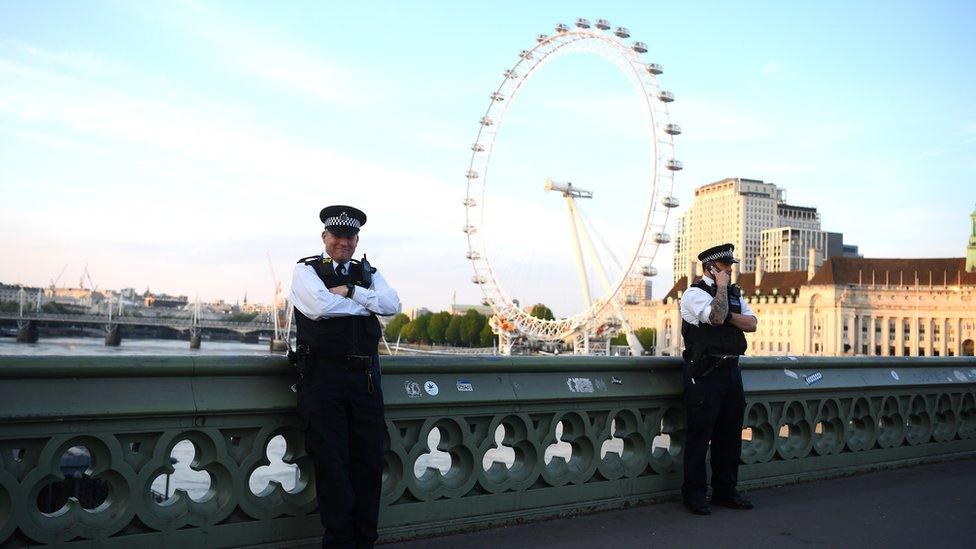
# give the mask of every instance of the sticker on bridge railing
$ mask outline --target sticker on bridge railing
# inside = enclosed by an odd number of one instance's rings
[[[784,369],[783,371],[786,376],[794,379],[798,379],[799,378],[798,374],[788,369]]]
[[[567,384],[571,392],[580,393],[594,393],[594,386],[592,382],[589,378],[567,378]]]
[[[622,380],[614,376],[611,379],[612,384],[617,385],[622,385]]]
[[[957,380],[964,382],[968,381],[967,377],[963,372],[959,370],[954,370],[954,374]]]
[[[436,396],[439,392],[439,386],[433,381],[429,380],[425,382],[424,387],[425,392],[431,396]]]
[[[456,387],[458,392],[473,392],[474,390],[473,386],[471,382],[467,380],[457,380]]]
[[[417,398],[422,396],[420,384],[417,382],[407,380],[409,381],[405,381],[405,391],[407,395],[411,398]]]
[[[975,379],[976,379],[976,369],[971,369],[969,373],[969,377]]]
[[[820,371],[815,373],[807,376],[806,375],[804,379],[807,385],[810,385],[819,381],[823,379],[823,375]]]
[[[891,377],[895,380],[897,381],[901,379],[900,378],[897,372],[893,370],[891,370],[890,373]]]

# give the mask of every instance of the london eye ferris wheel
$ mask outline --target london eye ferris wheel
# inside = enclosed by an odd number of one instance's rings
[[[510,352],[513,343],[520,341],[554,342],[572,340],[577,352],[590,352],[590,341],[604,341],[621,329],[636,355],[642,350],[624,314],[623,305],[636,303],[636,294],[646,278],[658,274],[653,264],[660,246],[671,242],[665,229],[670,210],[679,204],[673,194],[674,174],[683,167],[675,157],[674,137],[681,133],[680,127],[671,122],[668,106],[674,99],[673,94],[659,87],[658,78],[664,71],[660,64],[643,60],[649,48],[642,41],[630,41],[630,31],[599,18],[593,23],[580,17],[573,26],[558,24],[553,35],[539,34],[532,47],[521,51],[513,65],[504,71],[501,83],[489,95],[489,104],[480,121],[467,172],[467,192],[464,202],[466,222],[463,228],[468,244],[467,256],[475,270],[471,280],[481,288],[484,303],[494,311],[490,326],[499,337],[502,352]],[[639,225],[628,229],[632,239],[625,257],[613,259],[619,264],[614,272],[591,238],[593,231],[585,216],[586,202],[601,193],[598,187],[590,190],[572,182],[547,180],[538,182],[539,189],[563,197],[569,226],[563,228],[569,236],[582,296],[582,307],[568,316],[551,320],[538,318],[526,312],[505,288],[489,255],[490,230],[486,223],[493,186],[489,177],[493,150],[507,111],[526,84],[542,68],[559,57],[583,52],[595,54],[615,65],[636,91],[643,117],[639,122],[649,138],[648,163],[648,180],[636,182],[635,196],[646,196]],[[591,278],[595,278],[597,292],[591,291]]]

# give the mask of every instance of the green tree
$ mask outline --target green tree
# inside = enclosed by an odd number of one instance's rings
[[[403,325],[399,332],[399,337],[401,341],[408,342],[415,342],[417,339],[416,333],[417,329],[416,321],[409,321],[404,325]]]
[[[387,323],[385,331],[386,339],[391,342],[396,341],[400,334],[401,329],[409,322],[409,317],[405,314],[399,313]]]
[[[462,345],[470,347],[479,345],[480,333],[485,322],[485,317],[473,309],[469,309],[463,316],[461,320],[460,331],[460,337]]]
[[[445,331],[445,341],[448,345],[457,346],[461,343],[460,329],[462,316],[458,315],[451,315],[449,323]]]
[[[425,343],[429,343],[430,339],[428,335],[428,326],[433,314],[428,312],[421,315],[412,321],[415,325],[414,341]]]
[[[545,305],[541,303],[536,303],[531,309],[529,314],[534,317],[545,320],[554,320],[555,318],[550,308]]]
[[[644,347],[645,351],[650,351],[656,345],[656,331],[654,328],[646,327],[635,329],[635,334],[643,347]]]
[[[449,312],[443,311],[432,315],[427,327],[428,336],[431,342],[435,344],[444,344],[446,332],[452,316]]]
[[[645,328],[639,328],[634,332],[643,347],[645,351],[650,351],[656,342],[656,330],[653,328],[643,327]],[[624,332],[620,332],[615,337],[611,339],[611,345],[628,345],[625,334]]]
[[[494,345],[494,334],[489,323],[485,322],[483,327],[480,333],[480,340],[479,342],[481,347],[490,347]]]

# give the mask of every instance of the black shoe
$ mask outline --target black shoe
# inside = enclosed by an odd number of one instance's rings
[[[693,501],[689,500],[685,500],[684,504],[687,509],[694,514],[699,515],[705,516],[711,514],[711,509],[707,502],[700,500]]]
[[[712,504],[734,509],[740,509],[744,510],[753,509],[754,507],[753,503],[739,495],[735,495],[731,497],[726,497],[712,498],[711,502]]]

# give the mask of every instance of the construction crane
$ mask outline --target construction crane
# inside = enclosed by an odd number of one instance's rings
[[[84,288],[84,282],[87,277],[89,285],[89,290],[93,293],[97,291],[97,287],[94,283],[88,269],[88,264],[86,263],[79,281],[79,288]]]
[[[269,267],[274,285],[274,303],[278,302],[281,291],[281,284],[277,277],[273,267],[273,264],[270,256],[270,252],[266,252],[266,256],[268,261]]]
[[[270,255],[270,252],[266,252],[268,263],[274,286],[274,293],[271,312],[275,330],[271,345],[271,351],[282,351],[290,348],[289,340],[290,336],[292,318],[291,311],[286,302],[281,303],[281,284],[276,275]]]
[[[56,278],[51,279],[50,288],[53,292],[68,266],[68,264],[65,264]]]

